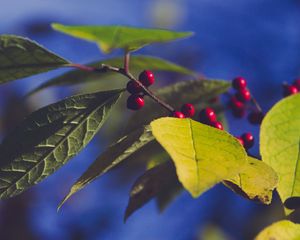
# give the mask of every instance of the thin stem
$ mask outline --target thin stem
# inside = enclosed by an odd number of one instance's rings
[[[129,72],[129,68],[130,56],[130,52],[126,50],[124,57],[124,70],[127,75]]]
[[[129,72],[127,73],[126,74],[125,69],[119,69],[119,73],[123,74],[125,76],[131,80],[132,80],[138,83],[141,88],[143,89],[144,93],[154,100],[155,101],[166,109],[171,112],[174,112],[175,110],[174,108],[162,100],[157,97],[153,92],[146,87],[139,81],[130,73]]]
[[[252,96],[251,100],[254,105],[259,112],[263,112],[262,109],[255,98],[253,97]]]

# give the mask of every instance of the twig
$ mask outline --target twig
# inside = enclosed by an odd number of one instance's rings
[[[130,52],[126,50],[124,57],[124,70],[127,75],[129,72],[129,68],[130,56]]]
[[[143,89],[144,93],[154,100],[156,102],[166,109],[171,113],[175,111],[175,109],[171,106],[159,98],[150,90],[146,87],[132,75],[129,71],[129,61],[130,57],[129,53],[126,53],[124,59],[124,68],[119,68],[104,64],[101,64],[101,67],[99,68],[92,67],[79,64],[71,64],[65,65],[69,67],[74,67],[84,71],[93,72],[107,72],[109,71],[118,73],[123,75],[129,79],[138,83],[141,88]]]

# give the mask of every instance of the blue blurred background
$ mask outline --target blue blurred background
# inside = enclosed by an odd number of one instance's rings
[[[1,0],[0,15],[0,34],[15,34],[25,36],[35,40],[55,52],[75,62],[83,63],[105,58],[94,44],[71,38],[51,30],[49,25],[52,21],[68,24],[119,24],[143,27],[160,27],[178,30],[191,30],[197,34],[192,38],[165,45],[156,45],[143,49],[142,53],[160,56],[191,68],[211,78],[231,79],[239,74],[248,79],[250,90],[266,112],[281,96],[281,82],[286,81],[290,82],[299,75],[300,57],[300,0],[245,0],[241,1],[225,0],[134,0],[130,1],[112,0],[96,0],[78,1],[57,0],[47,1],[43,0],[9,1]],[[181,194],[163,213],[159,214],[153,201],[138,211],[124,225],[123,216],[127,203],[130,187],[137,175],[127,175],[123,181],[124,166],[103,177],[72,198],[58,214],[56,207],[71,185],[103,149],[101,146],[108,143],[100,136],[88,146],[82,153],[53,175],[34,188],[16,198],[0,202],[0,240],[31,239],[55,240],[66,239],[133,239],[154,240],[174,239],[178,240],[193,239],[252,239],[265,226],[282,217],[282,212],[277,195],[271,206],[261,206],[243,199],[222,186],[217,186],[197,199],[192,199],[188,193]],[[2,136],[17,124],[18,120],[31,111],[77,91],[72,88],[57,88],[46,90],[24,101],[21,97],[42,82],[59,74],[64,70],[59,70],[0,86],[0,96],[1,132]],[[247,122],[234,119],[228,114],[230,130],[235,136],[247,131],[253,131],[258,142],[258,127],[250,126]],[[250,153],[258,155],[258,143]]]

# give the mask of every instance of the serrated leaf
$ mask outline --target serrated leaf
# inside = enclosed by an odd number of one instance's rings
[[[13,80],[30,76],[36,74],[49,71],[65,65],[69,63],[68,61],[55,54],[44,48],[35,42],[31,40],[19,36],[11,35],[0,35],[0,84],[2,84]]]
[[[226,179],[233,177],[239,173],[247,162],[247,156],[245,151],[236,139],[228,133],[189,119],[165,118],[161,118],[151,122],[152,132],[156,139],[165,149],[169,154],[174,162],[179,180],[185,188],[193,197],[197,197],[218,183]]]
[[[39,91],[49,87],[54,86],[73,85],[87,83],[93,81],[97,81],[106,80],[108,84],[112,77],[118,76],[118,74],[113,72],[102,73],[96,72],[87,72],[80,70],[72,70],[62,75],[52,79],[42,84],[38,87],[33,90],[26,95],[31,95]],[[131,56],[130,61],[130,70],[133,74],[137,74],[141,71],[145,69],[150,69],[153,71],[167,71],[179,73],[189,75],[195,75],[195,73],[190,70],[169,61],[155,57],[139,55],[137,56]],[[106,64],[117,67],[123,67],[123,63],[124,59],[121,57],[116,57],[118,58],[113,58],[88,64],[88,66],[95,67],[101,67],[101,64]]]
[[[128,51],[134,51],[144,46],[154,43],[160,43],[167,42],[183,38],[186,38],[194,34],[191,32],[178,32],[160,29],[156,29],[138,28],[122,26],[115,25],[101,26],[68,26],[55,23],[51,25],[54,29],[77,38],[79,38],[97,43],[102,51],[105,53],[108,53],[115,49],[125,49]]]
[[[14,132],[5,138],[0,147],[0,198],[5,199],[16,195],[39,182],[54,172],[82,150],[94,136],[103,124],[108,116],[111,109],[119,98],[123,90],[114,90],[110,91],[74,96],[50,105],[34,112],[26,118]]]
[[[278,183],[278,177],[275,171],[269,166],[263,162],[252,157],[248,157],[248,163],[244,167],[240,173],[234,177],[225,181],[225,185],[230,188],[235,192],[251,200],[257,200],[265,204],[271,204],[273,190],[274,190]]]
[[[125,212],[124,221],[126,221],[130,215],[145,204],[154,197],[161,191],[168,187],[173,181],[177,179],[177,178],[173,163],[170,161],[164,163],[154,167],[148,170],[141,176],[136,180],[130,192],[130,197],[128,205]]]
[[[171,104],[175,109],[180,109],[183,103],[187,103],[198,104],[200,108],[205,107],[209,104],[211,106],[213,105],[209,101],[214,98],[225,92],[230,88],[231,84],[229,81],[219,80],[189,80],[187,81],[183,81],[161,88],[156,91],[156,95],[161,99],[166,102]],[[129,121],[126,130],[130,132],[137,126],[148,124],[154,119],[165,116],[169,115],[169,113],[165,111],[165,109],[157,107],[157,103],[152,101],[148,101],[143,108],[134,114]]]
[[[58,209],[74,194],[96,179],[124,160],[136,151],[141,148],[146,144],[152,141],[154,138],[151,133],[150,127],[146,126],[145,128],[141,128],[122,138],[116,143],[112,145],[96,159],[82,175],[75,183],[68,194],[59,205]]]
[[[283,221],[276,222],[262,230],[255,239],[256,240],[299,240],[300,238],[300,224],[296,224],[290,221],[286,220],[281,220]]]
[[[286,98],[277,103],[267,114],[262,123],[260,135],[260,149],[263,161],[272,167],[277,173],[279,177],[279,181],[277,189],[283,203],[287,198],[300,196],[300,93]]]

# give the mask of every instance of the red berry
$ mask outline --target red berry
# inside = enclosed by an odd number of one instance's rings
[[[155,82],[154,74],[149,70],[144,70],[144,71],[140,73],[139,77],[139,81],[145,86],[147,87],[151,85]]]
[[[283,96],[286,97],[290,95],[297,94],[298,92],[298,91],[297,87],[296,87],[292,85],[283,85]]]
[[[248,121],[252,124],[261,124],[262,121],[264,117],[264,114],[262,112],[258,111],[253,111],[249,113],[248,117]]]
[[[200,122],[208,124],[212,122],[216,122],[217,120],[216,114],[215,113],[213,109],[208,107],[209,108],[204,108],[204,109],[200,111],[199,116],[199,120]]]
[[[246,80],[242,77],[237,77],[233,79],[232,83],[232,87],[238,90],[245,89],[247,85],[247,84]]]
[[[249,90],[245,89],[242,89],[238,91],[235,96],[236,96],[237,99],[242,102],[246,102],[251,100],[251,95]]]
[[[133,94],[137,94],[143,91],[143,88],[135,81],[132,80],[128,82],[126,88],[129,93]]]
[[[238,100],[237,99],[234,95],[230,100],[229,105],[231,107],[233,115],[236,117],[240,118],[244,116],[245,114],[245,104],[242,102]]]
[[[241,137],[244,143],[245,150],[246,149],[247,149],[251,148],[254,144],[254,138],[252,134],[250,133],[244,133]]]
[[[296,79],[293,83],[293,86],[295,86],[299,92],[300,90],[300,79]]]
[[[215,128],[222,130],[224,130],[222,123],[221,123],[217,121],[213,121],[215,122],[210,122],[209,125]]]
[[[189,118],[193,117],[195,113],[195,109],[193,105],[188,103],[187,103],[183,105],[181,109],[181,111],[185,116]]]
[[[240,137],[236,137],[236,138],[240,143],[243,147],[244,146],[244,142],[242,138]]]
[[[182,112],[178,111],[174,111],[171,115],[173,117],[178,118],[182,118],[180,119],[185,118],[185,116]]]
[[[127,102],[127,108],[133,110],[137,110],[141,109],[144,105],[144,101],[143,96],[139,95],[132,95],[128,97]]]

